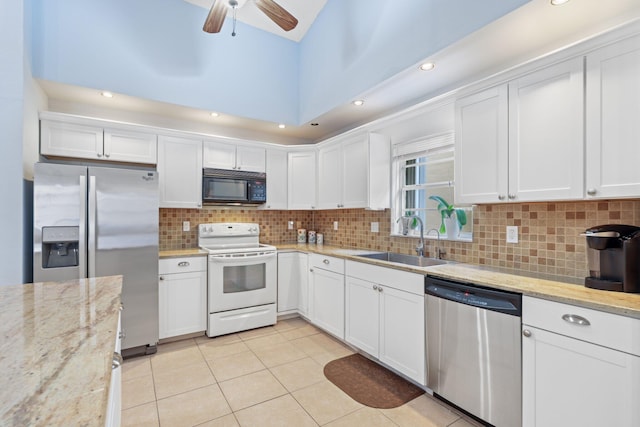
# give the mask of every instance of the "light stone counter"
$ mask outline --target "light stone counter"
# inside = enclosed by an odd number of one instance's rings
[[[169,250],[159,251],[159,259],[171,258],[188,257],[201,256],[205,256],[209,253],[199,248],[190,248],[192,249]]]
[[[0,378],[0,426],[104,426],[110,385],[112,359],[115,346],[122,285],[122,275],[62,282],[50,282],[0,287],[0,327],[2,334],[0,345],[0,363],[3,368]]]
[[[378,250],[348,249],[328,245],[298,244],[277,244],[278,251],[298,251],[328,255],[365,263],[373,264],[421,274],[515,292],[530,296],[571,304],[640,319],[640,294],[634,294],[596,290],[584,287],[581,280],[561,279],[551,279],[547,276],[542,274],[537,277],[530,277],[533,273],[525,273],[521,275],[516,272],[507,273],[488,267],[483,267],[470,264],[456,263],[427,267],[417,267],[401,264],[359,257],[355,255],[364,253],[383,252]]]

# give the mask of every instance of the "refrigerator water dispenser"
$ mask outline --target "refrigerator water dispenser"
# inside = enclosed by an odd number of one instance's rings
[[[42,227],[42,243],[43,247],[42,266],[43,269],[52,268],[71,267],[75,267],[79,265],[79,227],[75,226],[62,226],[58,227]]]

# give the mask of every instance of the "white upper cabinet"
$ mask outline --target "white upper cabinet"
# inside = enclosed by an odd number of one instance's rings
[[[294,151],[288,153],[288,208],[291,210],[298,210],[315,209],[316,205],[316,152],[314,148],[302,151]],[[269,176],[266,180],[269,181]]]
[[[486,89],[479,93],[462,98],[456,102],[455,111],[455,197],[456,203],[494,203],[501,200],[505,200],[508,189],[508,110],[507,85]]]
[[[390,167],[390,142],[388,138],[382,135],[372,133],[363,135],[352,136],[320,148],[318,152],[318,209],[353,208],[360,208],[383,209],[389,207]]]
[[[160,207],[167,208],[202,208],[202,141],[161,135],[158,139],[158,169],[160,197]]]
[[[76,158],[95,160],[102,160],[149,164],[156,164],[156,134],[124,130],[119,130],[70,122],[43,120],[41,122],[41,135],[40,154],[47,156],[52,156]]]
[[[287,210],[288,173],[288,158],[287,151],[281,149],[269,148],[266,152],[267,195],[267,202],[263,205],[258,207],[262,209],[281,210]]]
[[[234,143],[210,140],[205,140],[203,148],[203,167],[210,168],[248,171],[259,172],[265,172],[265,161],[266,151],[264,148],[239,145]]]
[[[157,135],[153,134],[123,130],[104,128],[104,156],[107,160],[149,164],[157,164]]]
[[[514,201],[534,201],[579,199],[583,197],[584,157],[584,85],[583,59],[579,57],[524,76],[509,83],[509,186],[508,199]]]
[[[586,194],[587,198],[640,197],[640,168],[638,164],[640,157],[640,35],[597,50],[586,56],[586,91]]]
[[[456,122],[455,197],[456,203],[496,203],[502,201],[533,201],[578,199],[583,197],[584,156],[583,147],[583,58],[576,58],[525,75],[508,83],[458,100],[456,104]]]

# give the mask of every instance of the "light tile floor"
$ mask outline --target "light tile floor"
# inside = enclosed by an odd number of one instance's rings
[[[126,360],[123,365],[122,426],[196,426],[209,427],[260,426],[290,426],[294,427],[317,426],[344,427],[350,426],[451,427],[473,427],[478,425],[426,394],[398,408],[383,410],[366,407],[353,400],[324,377],[323,368],[327,362],[354,353],[351,349],[300,318],[279,321],[276,325],[211,339],[206,336],[159,345],[156,355]]]

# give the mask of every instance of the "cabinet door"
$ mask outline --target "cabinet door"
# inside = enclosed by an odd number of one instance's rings
[[[160,276],[159,287],[159,338],[167,338],[206,330],[207,315],[206,311],[207,293],[207,279],[206,272],[194,272],[190,273],[170,274]]]
[[[370,158],[368,148],[369,144],[367,136],[363,135],[342,143],[342,158],[341,162],[342,170],[342,207],[347,208],[362,208],[369,207],[368,202],[368,178]],[[385,172],[381,170],[376,173],[382,173]]]
[[[631,38],[595,51],[587,56],[586,91],[587,102],[586,113],[586,186],[588,198],[640,197],[640,168],[637,163],[640,158],[640,71],[640,36]]]
[[[579,57],[524,76],[509,83],[509,183],[508,200],[513,201],[535,201],[581,199],[583,197],[584,165],[583,133],[584,87],[583,57]]]
[[[318,268],[312,268],[312,285],[311,289],[313,294],[310,297],[310,302],[313,306],[311,310],[311,321],[316,325],[324,329],[340,339],[344,339],[344,275],[325,270]]]
[[[232,143],[207,140],[203,142],[203,168],[236,169],[236,144]]]
[[[494,203],[507,200],[508,186],[508,111],[507,86],[503,85],[457,100],[455,110],[456,133],[455,138],[455,203]]]
[[[266,153],[267,194],[267,202],[259,207],[262,209],[287,210],[287,189],[288,185],[287,180],[288,175],[287,171],[288,167],[287,152],[282,150],[273,149],[269,149]]]
[[[200,208],[202,204],[202,142],[200,141],[164,136],[158,136],[158,168],[160,199],[160,207],[185,208]]]
[[[278,314],[291,311],[297,311],[299,307],[300,293],[300,289],[303,285],[306,286],[307,282],[306,254],[295,252],[289,253],[278,253],[278,285],[277,308]]]
[[[140,132],[124,131],[113,129],[104,129],[104,158],[113,161],[129,162],[147,164],[156,164],[157,160],[157,136],[154,134],[149,134]]]
[[[66,157],[82,158],[95,160],[103,158],[103,128],[43,120],[41,122],[41,130],[40,151],[42,155],[48,155]]]
[[[316,205],[316,155],[315,151],[304,151],[302,152],[290,152],[288,155],[288,201],[289,209],[314,209]]]
[[[385,286],[379,286],[380,302],[380,352],[379,359],[383,362],[416,381],[422,385],[426,385],[425,366],[425,308],[424,297]]]
[[[342,207],[342,188],[343,184],[342,167],[342,153],[340,144],[335,144],[318,149],[318,203],[317,207],[320,209],[334,209]]]
[[[531,335],[523,338],[523,427],[550,427],[579,426],[583,427],[618,426],[632,427],[640,425],[640,414],[637,403],[640,398],[640,357],[524,325]]]
[[[346,277],[345,282],[345,340],[360,349],[372,356],[377,358],[379,354],[379,298],[378,285],[352,277]]]
[[[264,148],[237,146],[236,155],[236,168],[244,171],[265,172],[265,160],[266,152]]]
[[[299,257],[300,269],[301,276],[300,277],[301,282],[298,291],[298,311],[301,315],[309,317],[309,301],[311,285],[311,274],[308,267],[308,255],[301,253]]]

